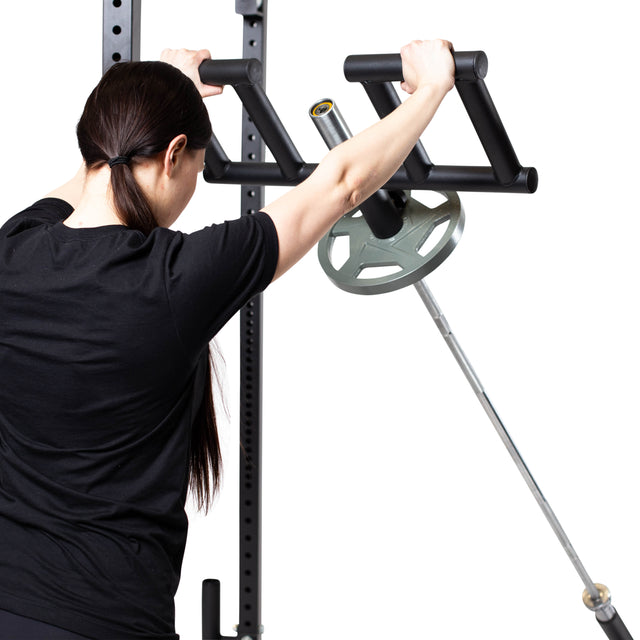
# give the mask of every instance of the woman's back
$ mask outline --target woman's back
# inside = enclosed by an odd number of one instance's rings
[[[184,506],[189,480],[188,460],[191,426],[202,401],[207,368],[209,339],[236,309],[271,280],[277,259],[275,232],[266,215],[212,227],[190,235],[157,228],[149,236],[120,225],[73,229],[61,223],[73,209],[62,200],[48,199],[8,221],[0,232],[2,319],[0,323],[0,520],[0,563],[3,579],[0,589],[0,607],[28,616],[33,615],[32,602],[58,603],[40,618],[90,637],[132,638],[131,629],[139,629],[140,637],[173,638],[173,596],[177,588],[187,528]]]

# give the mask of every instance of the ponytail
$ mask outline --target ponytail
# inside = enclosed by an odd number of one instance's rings
[[[209,360],[207,368],[204,396],[192,428],[189,458],[189,487],[198,509],[207,512],[212,501],[220,487],[220,481],[222,473],[222,463],[213,395],[213,387],[212,372],[215,368],[215,361],[210,347],[208,356]]]
[[[174,66],[161,62],[127,62],[113,65],[105,74],[88,99],[77,127],[78,141],[88,172],[108,164],[111,169],[111,189],[117,215],[126,226],[149,234],[158,224],[148,201],[133,175],[132,165],[141,160],[151,158],[164,151],[178,134],[186,134],[188,149],[205,149],[211,138],[212,131],[207,110],[193,82]],[[209,360],[202,402],[192,426],[189,456],[189,486],[198,508],[206,510],[210,505],[219,487],[222,465],[213,396],[212,375],[213,358],[209,350]]]
[[[111,166],[111,187],[115,209],[118,216],[127,227],[139,230],[148,235],[157,224],[148,201],[134,177],[130,167],[129,163],[116,163],[112,165]]]

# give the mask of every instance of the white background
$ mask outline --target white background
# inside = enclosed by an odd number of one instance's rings
[[[468,220],[458,249],[427,281],[511,434],[593,579],[610,586],[615,604],[631,631],[640,634],[640,520],[637,513],[639,424],[638,375],[640,309],[637,303],[639,212],[636,193],[638,157],[636,19],[632,0],[515,3],[507,0],[309,2],[269,0],[267,92],[306,162],[317,162],[326,151],[306,112],[315,99],[332,96],[355,133],[377,119],[362,89],[343,80],[341,63],[349,53],[393,53],[412,38],[447,37],[460,50],[484,49],[489,59],[488,87],[523,166],[537,166],[541,184],[536,195],[461,194]],[[412,287],[382,296],[355,296],[340,291],[325,278],[313,251],[265,295],[263,619],[266,639],[387,638],[597,639],[605,636],[581,601],[582,585]],[[68,179],[80,164],[73,131],[85,99],[101,75],[102,3],[97,0],[13,2],[1,38],[3,147],[1,155],[2,221]],[[235,319],[221,333],[230,421],[221,425],[227,467],[223,493],[207,518],[193,514],[177,608],[177,628],[185,640],[200,638],[200,580],[219,577],[223,587],[223,633],[231,635],[237,614],[236,469],[239,328]],[[240,58],[242,25],[231,0],[143,0],[142,58],[155,59],[164,47],[210,48],[215,58]],[[486,159],[454,91],[450,93],[422,142],[436,164],[486,164]],[[239,187],[202,184],[177,227],[187,230],[239,215]],[[209,103],[214,129],[230,157],[239,159],[240,103],[229,88]],[[268,188],[267,200],[281,191]]]

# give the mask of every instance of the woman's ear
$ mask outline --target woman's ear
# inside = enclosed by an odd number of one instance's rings
[[[167,176],[171,177],[187,148],[187,136],[184,134],[180,134],[173,139],[168,146],[165,152],[164,159],[164,171]]]

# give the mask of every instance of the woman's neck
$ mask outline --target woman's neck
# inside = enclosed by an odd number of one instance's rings
[[[107,165],[97,170],[91,171],[86,174],[81,196],[72,214],[64,221],[65,225],[74,228],[90,228],[108,225],[123,224],[116,212],[111,191],[111,171]]]

